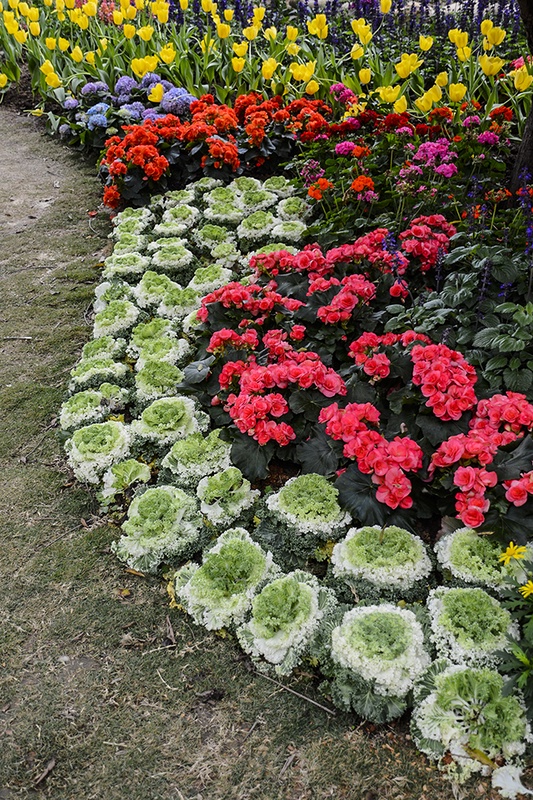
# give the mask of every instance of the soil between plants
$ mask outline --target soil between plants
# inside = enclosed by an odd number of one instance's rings
[[[360,725],[355,717],[337,711],[334,717],[255,674],[235,642],[205,632],[176,611],[169,611],[164,585],[129,574],[108,551],[117,531],[99,521],[93,497],[71,479],[57,436],[57,415],[70,371],[91,333],[90,308],[100,262],[108,251],[109,222],[102,211],[92,218],[88,212],[99,208],[100,190],[93,165],[42,134],[34,120],[0,107],[0,464],[1,484],[0,547],[0,800],[41,796],[62,800],[277,800],[449,800],[452,788],[410,743],[406,721],[380,728]],[[313,676],[302,672],[284,683],[318,702],[329,704],[318,692]],[[478,780],[452,795],[463,800],[493,797],[486,781]]]

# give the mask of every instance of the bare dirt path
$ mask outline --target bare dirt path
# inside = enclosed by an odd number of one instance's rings
[[[97,511],[89,495],[72,481],[64,463],[54,423],[71,368],[90,333],[88,313],[109,226],[103,214],[91,220],[86,211],[97,208],[100,194],[93,167],[42,134],[34,122],[0,107],[0,800],[43,796],[59,800],[275,800],[448,800],[452,792],[406,739],[406,726],[361,729],[353,717],[338,713],[333,717],[252,673],[236,645],[191,626],[179,612],[169,612],[163,586],[127,574],[109,552],[114,532],[91,515]],[[311,674],[287,682],[320,702]],[[490,796],[485,783],[454,795],[463,799]]]

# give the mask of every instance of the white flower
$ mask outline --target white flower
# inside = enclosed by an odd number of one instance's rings
[[[146,271],[141,280],[133,289],[133,293],[138,306],[144,309],[159,305],[167,292],[174,288],[181,289],[180,285],[171,280],[168,276],[160,274],[151,270]]]

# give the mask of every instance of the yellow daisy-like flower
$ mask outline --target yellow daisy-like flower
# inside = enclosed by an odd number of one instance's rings
[[[526,584],[520,587],[519,586],[519,591],[525,599],[533,595],[533,580],[528,580]]]
[[[507,566],[513,558],[514,559],[518,560],[524,558],[527,548],[524,546],[516,546],[512,540],[508,546],[506,550],[499,556],[499,561],[502,562]]]

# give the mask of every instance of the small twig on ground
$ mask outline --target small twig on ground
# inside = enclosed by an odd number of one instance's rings
[[[25,453],[22,454],[19,459],[24,463],[28,456],[35,452],[41,445],[45,440],[48,432],[57,426],[57,421],[55,418],[44,430],[43,434],[34,447]]]
[[[280,772],[278,777],[281,778],[287,770],[289,768],[296,757],[296,753],[294,752],[288,757],[283,766]]]
[[[239,749],[241,749],[244,744],[254,731],[259,724],[263,724],[263,719],[259,716],[254,722],[246,734],[243,740]]]
[[[163,684],[170,690],[173,691],[178,691],[182,688],[180,687],[173,687],[168,684],[161,674],[160,670],[156,668],[156,671]]]
[[[55,758],[50,759],[42,773],[36,778],[34,782],[34,786],[38,786],[41,782],[45,780],[54,768],[56,764]]]
[[[2,336],[2,341],[6,341],[25,340],[33,340],[33,336],[4,336],[3,338]]]
[[[289,687],[281,683],[258,671],[257,670],[256,674],[265,679],[275,684],[286,691],[293,694],[298,697],[316,706],[327,713],[333,716],[336,716],[336,712],[334,710],[327,707],[296,691]]]
[[[83,527],[80,525],[57,536],[50,541],[40,545],[34,549],[33,554],[41,550],[49,547],[58,541],[64,538],[71,533],[75,532],[81,529]]]

